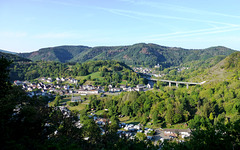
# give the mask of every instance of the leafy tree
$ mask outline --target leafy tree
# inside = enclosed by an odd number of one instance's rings
[[[1,70],[0,75],[0,97],[3,97],[6,93],[9,88],[10,88],[9,77],[9,71],[10,73],[9,67],[12,62],[13,61],[9,61],[3,57],[0,60],[0,72]]]
[[[58,106],[60,104],[61,96],[57,95],[55,99],[54,100],[54,106]]]
[[[147,137],[144,133],[138,132],[137,131],[136,137],[138,140],[143,141],[147,139]]]
[[[157,111],[154,111],[152,119],[153,119],[153,124],[156,125],[158,121],[158,115]]]
[[[212,120],[214,119],[213,113],[211,112],[209,116],[209,119]]]
[[[107,92],[109,91],[109,89],[107,85],[104,87],[104,91]]]

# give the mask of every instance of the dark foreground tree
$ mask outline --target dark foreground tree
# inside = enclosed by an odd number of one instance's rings
[[[65,115],[56,107],[48,107],[47,102],[49,101],[42,97],[30,97],[19,87],[10,85],[8,81],[8,75],[9,71],[7,69],[11,62],[3,58],[0,61],[1,66],[0,73],[1,91],[0,102],[0,149],[7,150],[14,150],[12,149],[23,150],[27,149],[36,150],[42,149],[58,150],[81,149],[85,150],[98,149],[136,149],[140,150],[147,149],[157,149],[149,142],[134,140],[130,140],[126,138],[120,138],[116,133],[116,129],[117,123],[114,118],[112,119],[113,123],[106,132],[107,134],[102,135],[99,128],[92,119],[85,115],[80,116],[82,121],[79,129],[79,127],[77,114],[72,113]]]
[[[162,149],[165,150],[171,149],[182,150],[210,150],[220,150],[218,149],[225,150],[233,150],[240,149],[240,120],[237,121],[233,123],[229,123],[226,125],[222,124],[218,124],[213,126],[207,126],[204,130],[199,128],[193,131],[190,137],[190,139],[185,142],[181,143],[173,142],[164,142]]]

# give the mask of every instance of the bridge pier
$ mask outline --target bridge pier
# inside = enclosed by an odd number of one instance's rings
[[[171,82],[169,82],[169,87],[171,87]]]
[[[176,87],[178,88],[178,83],[176,83]]]
[[[187,90],[189,88],[189,84],[185,84],[187,85]]]

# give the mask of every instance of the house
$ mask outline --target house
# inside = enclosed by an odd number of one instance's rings
[[[46,93],[47,93],[47,90],[43,89],[42,88],[41,92]]]
[[[149,89],[153,87],[148,83],[147,85],[147,89],[148,87]]]
[[[28,85],[32,84],[28,81],[24,81],[23,83],[27,85]]]
[[[136,125],[133,127],[138,130],[140,130],[141,126],[140,128],[140,124]]]
[[[34,89],[32,87],[27,87],[29,88],[26,90],[31,91]]]
[[[73,83],[77,83],[78,81],[77,80],[72,78],[71,80],[70,78],[70,82]]]
[[[44,77],[38,79],[42,81],[44,81],[42,82],[46,81],[46,78]]]
[[[155,64],[155,68],[159,68],[160,66],[158,63],[156,66]]]
[[[38,86],[34,83],[32,83],[29,85],[33,88],[31,89],[34,89]]]
[[[113,88],[109,89],[109,92],[120,92],[122,90],[119,88]]]
[[[57,85],[56,88],[59,89],[61,88],[60,85]]]
[[[114,87],[112,85],[108,85],[109,90],[110,89]]]
[[[24,90],[27,90],[28,86],[25,84],[23,84],[22,87]]]
[[[127,87],[125,85],[121,85],[120,88],[121,89],[124,91],[125,91]]]
[[[72,89],[70,89],[69,92],[71,94],[76,92]]]
[[[14,82],[15,85],[22,85],[23,84],[22,81],[16,80]]]
[[[83,85],[81,88],[84,90],[94,90],[96,88],[94,86],[90,85]]]
[[[144,91],[144,88],[140,87],[139,88],[135,88],[135,91]]]
[[[184,138],[185,137],[189,137],[191,133],[191,130],[189,129],[164,129],[163,131],[165,136],[170,136],[177,137],[178,135]]]
[[[64,85],[64,87],[63,87],[66,91],[67,89],[68,91],[70,86],[68,85]]]
[[[38,83],[37,86],[38,89],[42,89],[42,87],[43,89],[42,84]]]
[[[99,92],[99,90],[79,90],[78,93],[81,94],[98,94]]]
[[[145,86],[141,84],[140,84],[135,87],[137,88],[145,88]]]

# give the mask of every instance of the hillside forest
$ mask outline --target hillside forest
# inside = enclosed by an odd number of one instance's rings
[[[130,85],[144,84],[147,81],[125,64],[120,62],[107,60],[94,61],[82,63],[65,63],[40,61],[34,62],[21,62],[13,63],[9,69],[10,62],[3,58],[1,60],[1,77],[1,113],[5,115],[1,119],[1,129],[3,145],[5,149],[12,149],[20,146],[21,149],[29,149],[29,145],[36,149],[46,149],[50,148],[63,149],[110,149],[113,147],[120,149],[157,149],[151,142],[143,141],[137,139],[133,140],[114,137],[118,127],[119,120],[118,116],[123,115],[144,125],[149,125],[153,127],[170,128],[176,127],[193,129],[192,135],[185,143],[180,143],[173,141],[164,143],[162,149],[238,149],[240,146],[240,88],[240,52],[235,52],[228,56],[219,56],[206,59],[206,63],[200,60],[195,61],[190,65],[195,67],[192,71],[187,70],[182,72],[171,73],[171,70],[164,72],[173,79],[178,79],[188,81],[207,81],[205,85],[190,86],[188,89],[183,86],[178,88],[173,86],[169,87],[161,82],[156,82],[153,89],[145,92],[123,92],[119,95],[114,96],[112,95],[103,97],[92,95],[88,98],[90,102],[83,111],[73,111],[71,118],[64,118],[58,110],[53,107],[45,107],[48,100],[43,97],[35,97],[31,98],[26,96],[25,92],[7,82],[9,71],[11,80],[33,80],[40,77],[53,77],[72,76],[77,78],[79,76],[87,76],[97,72],[101,78],[87,78],[96,84],[105,85],[112,83],[121,85],[123,80]],[[100,135],[99,129],[93,121],[87,117],[92,108],[97,111],[108,110],[105,115],[114,123],[108,125],[108,134]],[[76,129],[73,124],[79,113],[82,115],[83,128]],[[21,111],[19,114],[12,115],[17,105]],[[58,128],[58,133],[54,134],[52,133]],[[83,140],[87,135],[91,139]],[[180,65],[185,66],[188,62]],[[44,126],[47,121],[48,127]],[[86,82],[82,80],[82,85]],[[14,127],[18,124],[17,128]]]

